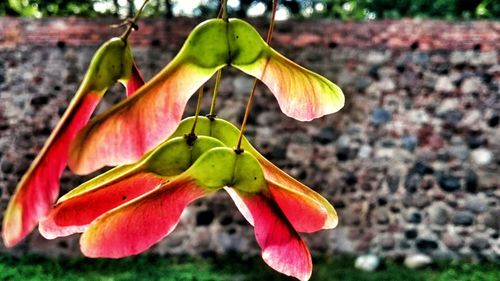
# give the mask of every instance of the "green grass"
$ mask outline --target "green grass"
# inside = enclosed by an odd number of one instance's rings
[[[260,258],[244,259],[237,256],[218,258],[199,259],[183,257],[161,257],[153,255],[145,255],[118,260],[98,259],[63,259],[57,260],[36,256],[27,256],[19,258],[4,255],[0,255],[0,280],[18,281],[39,280],[97,281],[156,280],[194,281],[225,280],[231,281],[238,280],[293,280],[275,272],[267,267]],[[414,280],[465,281],[498,281],[500,274],[500,263],[479,264],[443,262],[424,269],[416,270],[407,269],[399,263],[392,261],[386,261],[378,271],[371,273],[362,272],[353,268],[353,258],[324,258],[316,260],[312,280],[345,281],[383,280],[394,281],[401,280],[410,281]]]

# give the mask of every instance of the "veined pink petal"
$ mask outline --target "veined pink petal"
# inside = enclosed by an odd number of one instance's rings
[[[254,226],[255,236],[258,243],[262,249],[262,258],[270,267],[281,273],[303,280],[308,280],[312,272],[312,262],[310,253],[305,243],[281,212],[278,206],[271,200],[262,194],[245,194],[234,189],[230,188],[225,188],[237,206],[240,211],[250,223]]]
[[[126,87],[127,98],[133,94],[145,83],[141,73],[140,72],[137,66],[134,61],[132,67],[131,76],[127,82]]]
[[[179,221],[182,212],[190,202],[211,192],[198,186],[194,180],[189,178],[177,178],[169,183],[165,184],[150,192],[106,213],[93,222],[81,237],[80,242],[81,249],[85,256],[92,257],[99,257],[118,258],[137,254],[146,250],[166,236],[173,230]]]
[[[69,198],[59,203],[49,212],[48,216],[40,221],[39,231],[46,239],[53,239],[57,237],[65,236],[84,231],[91,222],[99,216],[114,208],[123,204],[153,189],[166,181],[166,180],[152,173],[141,172],[131,174],[127,174],[125,178],[121,177],[106,183],[96,188]]]
[[[344,106],[344,96],[341,89],[336,85],[320,75],[306,69],[288,59],[269,47],[267,50],[267,56],[263,55],[262,58],[249,65],[233,65],[237,68],[259,79],[268,86],[277,99],[281,109],[286,115],[301,121],[308,121],[322,116],[328,114],[336,112]]]
[[[321,230],[325,224],[328,216],[327,211],[322,204],[310,197],[285,187],[272,181],[268,181],[268,186],[273,198],[289,221],[298,232],[315,232]]]
[[[282,186],[297,193],[314,200],[317,205],[313,205],[317,207],[321,205],[327,215],[326,219],[323,226],[323,229],[331,229],[337,226],[338,222],[338,216],[333,206],[321,195],[298,181],[277,167],[261,155],[257,154],[256,156],[262,167],[265,177],[268,182],[273,182],[278,183]],[[286,204],[283,199],[278,198],[277,201],[280,204]],[[306,228],[299,231],[308,232]],[[276,195],[276,191],[272,195]]]
[[[218,68],[204,69],[189,63],[178,63],[174,61],[171,65],[142,87],[138,92],[128,99],[118,104],[110,110],[92,120],[78,135],[70,148],[70,156],[68,164],[72,171],[78,174],[86,174],[108,165],[112,166],[122,164],[132,163],[136,161],[146,152],[152,149],[173,132],[178,124],[188,100],[195,91],[213,75]]]
[[[4,218],[2,235],[6,246],[10,247],[16,244],[32,231],[38,222],[40,218],[46,215],[59,193],[59,179],[66,165],[68,153],[69,144],[76,134],[86,123],[90,117],[100,99],[101,94],[90,92],[88,93],[83,93],[75,100],[70,105],[40,152],[18,185],[15,193],[11,199]]]

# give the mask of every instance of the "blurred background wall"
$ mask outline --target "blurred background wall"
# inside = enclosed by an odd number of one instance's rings
[[[471,21],[455,22],[415,19],[363,21],[344,21],[314,18],[306,20],[294,17],[291,9],[285,7],[293,19],[278,22],[273,45],[286,56],[334,81],[345,91],[347,105],[341,112],[307,123],[291,120],[281,113],[274,98],[262,84],[258,89],[247,134],[252,143],[271,160],[295,177],[324,195],[338,210],[340,221],[338,228],[305,236],[315,255],[326,255],[344,253],[358,254],[371,253],[384,256],[400,256],[423,253],[436,258],[500,259],[500,168],[500,62],[500,21]],[[93,53],[104,40],[120,34],[120,30],[108,27],[117,19],[50,18],[34,19],[3,17],[0,21],[0,208],[2,215],[17,183],[41,147],[75,92]],[[158,253],[208,255],[229,253],[259,254],[252,230],[223,192],[194,203],[183,216],[176,230],[151,250]],[[152,18],[139,22],[140,28],[131,38],[135,59],[147,80],[165,66],[178,50],[189,32],[200,20],[176,16],[172,19]],[[234,70],[226,69],[221,83],[218,115],[238,125],[241,121],[252,79]],[[78,236],[50,241],[45,240],[36,232],[14,249],[7,249],[0,243],[1,251],[12,253],[36,252],[50,255],[79,256]],[[67,172],[62,179],[63,190],[67,191],[90,177],[76,177]],[[117,85],[105,98],[101,110],[122,99],[122,89]],[[252,23],[264,34],[268,24],[266,19],[253,19]],[[3,14],[19,14],[18,10],[0,4]],[[477,13],[464,13],[453,18],[477,17]],[[185,115],[191,115],[195,109],[193,99]],[[376,18],[389,18],[389,14],[373,12]],[[211,101],[208,94],[204,102],[205,113]],[[45,15],[38,6],[34,15]],[[309,1],[314,9],[320,1]],[[216,4],[207,13],[217,9]]]

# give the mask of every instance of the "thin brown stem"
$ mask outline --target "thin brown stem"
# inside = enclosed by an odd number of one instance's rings
[[[221,0],[221,4],[217,15],[217,18],[221,18],[223,17],[224,5],[222,1]]]
[[[240,132],[235,152],[240,153],[244,151],[241,148],[241,144],[243,135],[246,128],[246,126],[251,108],[253,103],[253,100],[258,80],[256,78],[253,83],[252,89],[250,93],[249,99],[246,106],[244,118],[241,125]]]
[[[208,117],[210,118],[214,118],[216,116],[215,109],[217,99],[218,91],[220,83],[221,78],[222,70],[218,70],[216,74],[216,78],[214,87],[212,100],[210,110]]]
[[[227,2],[227,1],[228,0],[221,0],[222,5],[221,10],[222,8],[222,19],[227,22],[228,20]]]
[[[267,36],[266,40],[267,44],[270,44],[271,42],[274,29],[275,21],[275,17],[277,9],[278,1],[279,0],[273,0],[272,5],[272,13],[271,18],[270,25]]]
[[[196,109],[195,114],[195,119],[191,130],[191,134],[194,134],[199,114],[201,109],[201,105],[204,92],[204,90],[203,86],[199,88],[198,93],[198,97]]]
[[[124,33],[119,37],[125,42],[132,31],[133,30],[138,30],[139,26],[138,28],[137,22],[143,11],[146,5],[149,1],[150,0],[145,0],[140,8],[137,13],[132,20],[128,20],[128,26]]]
[[[238,142],[235,150],[237,154],[238,153],[244,152],[241,148],[242,139],[245,131],[248,118],[253,102],[254,97],[256,88],[257,86],[258,79],[255,79],[250,94],[248,101],[246,106],[245,113],[240,130],[240,135],[239,133]],[[271,19],[270,25],[267,36],[266,42],[269,44],[271,43],[273,31],[274,31],[275,17],[276,12],[277,8],[278,0],[273,0],[272,14]]]
[[[199,88],[198,95],[197,103],[196,108],[195,115],[192,127],[190,133],[184,136],[186,140],[189,145],[192,145],[197,138],[195,131],[199,115],[201,109],[201,105],[204,92],[203,86]]]

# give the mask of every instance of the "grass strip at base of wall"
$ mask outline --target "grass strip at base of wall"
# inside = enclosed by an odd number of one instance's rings
[[[226,280],[230,281],[273,280],[296,280],[282,275],[267,267],[260,258],[243,258],[236,254],[223,257],[195,258],[189,257],[163,257],[155,255],[143,255],[116,260],[110,259],[54,259],[32,255],[17,257],[0,254],[0,280],[19,281],[36,281],[57,280],[86,281],[90,280],[103,281],[150,280],[179,281],[217,281]],[[443,261],[425,268],[416,270],[407,269],[399,262],[392,260],[386,260],[376,272],[364,272],[354,268],[354,258],[348,257],[334,257],[332,258],[315,258],[314,263],[314,271],[311,280],[348,281],[404,280],[409,281],[415,280],[458,281],[496,281],[500,273],[500,263],[472,264],[474,263]]]

